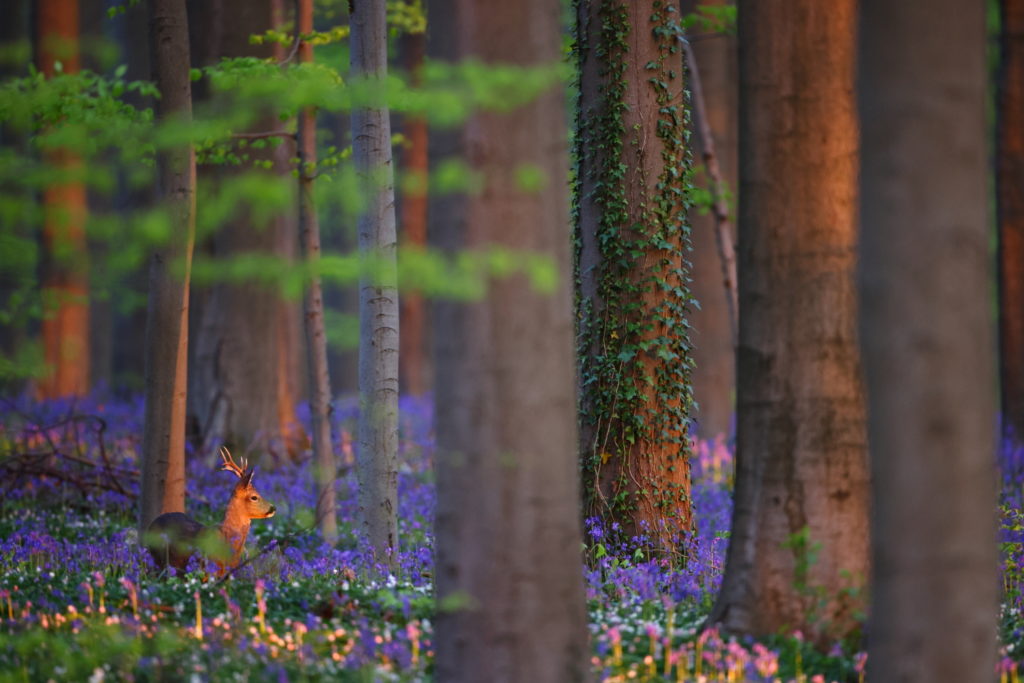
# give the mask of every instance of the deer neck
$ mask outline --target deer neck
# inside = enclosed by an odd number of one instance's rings
[[[220,533],[226,543],[231,547],[232,553],[231,566],[236,566],[240,560],[250,526],[251,520],[245,512],[245,504],[243,500],[232,499],[227,508],[224,519],[220,527]]]

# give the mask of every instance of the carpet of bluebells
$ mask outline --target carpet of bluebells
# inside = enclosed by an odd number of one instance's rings
[[[351,438],[357,416],[354,402],[339,401],[335,408],[336,451],[345,473],[337,481],[341,540],[331,548],[312,530],[314,502],[310,463],[262,461],[254,482],[265,498],[278,506],[276,518],[253,521],[245,564],[223,581],[198,568],[172,580],[157,575],[134,530],[142,424],[142,401],[96,399],[42,404],[18,398],[0,403],[0,681],[91,680],[430,681],[432,661],[432,407],[428,401],[401,401],[400,550],[398,569],[390,573],[375,565],[353,529],[356,499]],[[698,533],[685,568],[644,556],[642,539],[612,542],[617,535],[594,520],[586,520],[588,564],[583,565],[590,617],[593,668],[597,680],[862,682],[866,656],[838,646],[823,654],[794,634],[762,642],[731,640],[698,628],[720,583],[729,521],[732,454],[719,440],[697,442],[692,465]],[[1002,504],[1005,593],[1002,680],[1016,681],[1015,655],[1024,639],[1024,477],[1009,476]],[[233,480],[210,460],[191,453],[188,471],[188,513],[207,524],[218,523]],[[1024,453],[1007,456],[1007,470],[1024,472]]]

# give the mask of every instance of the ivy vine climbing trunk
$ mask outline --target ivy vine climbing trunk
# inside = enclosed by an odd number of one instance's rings
[[[653,544],[671,553],[692,524],[687,420],[693,403],[690,386],[691,361],[687,319],[692,305],[686,262],[690,236],[686,217],[689,174],[679,48],[671,23],[678,19],[670,3],[659,1],[577,0],[576,55],[580,72],[580,96],[576,127],[576,263],[579,330],[580,428],[586,514],[619,523],[626,535],[647,534]]]
[[[141,466],[140,531],[144,531],[155,517],[164,512],[185,512],[185,415],[186,411],[189,286],[192,252],[195,234],[196,169],[195,152],[190,144],[162,151],[158,159],[159,193],[170,224],[170,243],[153,253],[150,265],[145,347],[145,402]],[[160,121],[190,122],[192,109],[188,25],[185,0],[149,0],[154,79],[161,96],[156,105]]]
[[[993,266],[990,245],[987,126],[986,3],[949,0],[862,0],[859,77],[863,154],[861,213],[861,326],[870,411],[873,559],[868,647],[868,676],[877,681],[957,681],[975,683],[994,680],[1000,588],[997,538],[995,336],[991,305]]]
[[[397,549],[397,485],[399,308],[396,259],[397,241],[394,199],[390,117],[388,107],[363,105],[352,109],[353,162],[360,178],[366,204],[358,220],[358,240],[361,257],[370,268],[360,281],[360,307],[359,379],[360,411],[358,430],[357,473],[359,484],[359,506],[364,530],[379,562],[393,566]],[[351,77],[382,85],[387,75],[387,43],[386,4],[384,0],[355,0],[351,21]]]
[[[442,302],[434,308],[437,337],[437,472],[436,561],[437,598],[435,680],[454,683],[544,681],[575,683],[591,678],[580,552],[581,544],[576,446],[568,197],[564,180],[568,174],[563,87],[559,83],[526,105],[506,113],[477,113],[467,122],[457,146],[464,159],[483,179],[482,191],[465,198],[451,220],[438,225],[437,238],[446,249],[484,251],[496,246],[527,252],[551,264],[558,276],[552,291],[539,291],[521,275],[489,282],[483,298],[471,303]],[[457,58],[557,69],[561,42],[559,5],[545,0],[531,0],[482,6],[475,0],[430,0],[430,25],[452,29]],[[516,174],[524,167],[536,169],[546,182],[533,192],[522,188]]]
[[[89,391],[90,349],[90,320],[87,247],[85,228],[87,208],[85,186],[79,178],[83,165],[77,156],[62,147],[46,152],[55,179],[43,191],[42,289],[43,307],[41,334],[46,373],[36,384],[36,394],[43,399],[84,395]],[[80,69],[79,38],[79,0],[40,0],[37,9],[37,43],[36,66],[48,79],[59,73],[74,74]]]
[[[332,544],[338,539],[335,483],[337,467],[332,447],[331,430],[331,395],[322,287],[317,268],[321,253],[320,230],[314,195],[314,179],[317,161],[316,138],[316,110],[310,107],[300,111],[298,120],[299,196],[298,227],[302,250],[310,275],[306,288],[304,303],[309,399],[312,432],[310,436],[314,459],[314,476],[317,500],[316,511],[318,526],[325,541]],[[297,22],[300,35],[310,35],[313,31],[313,0],[299,0]],[[313,63],[313,46],[308,40],[302,40],[299,47],[299,60],[303,63]]]
[[[998,230],[1000,375],[1001,411],[1004,438],[1018,448],[1024,445],[1024,3],[1020,0],[1002,0],[999,4],[1001,12],[1000,31],[1000,66],[997,84],[997,153],[996,174]]]
[[[856,0],[838,0],[827,5],[814,0],[740,0],[738,9],[740,56],[740,188],[738,263],[740,323],[737,363],[737,467],[732,526],[721,592],[708,620],[732,631],[763,636],[785,629],[799,629],[820,643],[843,637],[857,627],[869,568],[866,418],[856,331],[856,202],[858,151],[854,88]]]

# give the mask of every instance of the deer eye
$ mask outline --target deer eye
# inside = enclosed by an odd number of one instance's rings
[[[258,495],[252,495],[250,499],[254,501],[258,500],[259,499]]]

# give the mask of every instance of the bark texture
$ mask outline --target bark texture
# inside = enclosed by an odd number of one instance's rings
[[[869,678],[880,681],[991,681],[994,677],[999,574],[996,541],[994,333],[991,309],[992,271],[987,214],[986,75],[985,3],[863,0],[861,9],[860,112],[863,123],[861,325],[870,411],[869,436],[872,459],[873,567],[868,652]]]
[[[428,198],[427,194],[428,162],[428,129],[426,119],[409,116],[402,124],[407,141],[402,160],[404,173],[408,182],[401,196],[400,212],[402,249],[412,250],[425,248],[427,244]],[[399,363],[399,374],[403,392],[415,396],[423,396],[430,389],[430,358],[427,328],[427,306],[421,294],[403,291],[400,303],[401,329]],[[423,65],[426,48],[426,35],[420,33],[402,36],[400,45],[404,65],[414,86],[420,83],[419,73]]]
[[[472,116],[459,143],[468,163],[485,178],[482,193],[466,198],[457,219],[439,227],[439,240],[451,249],[475,249],[497,244],[548,256],[560,273],[556,292],[538,292],[520,277],[492,282],[483,300],[466,304],[447,302],[435,307],[437,338],[437,563],[436,680],[453,682],[580,681],[589,679],[589,658],[580,557],[579,485],[576,440],[569,212],[564,181],[568,174],[563,90],[557,86],[529,104],[507,114],[483,113]],[[485,6],[471,0],[437,0],[430,3],[431,25],[449,24],[454,30],[458,56],[491,62],[553,66],[561,56],[558,3],[535,0]],[[548,182],[536,193],[519,190],[515,170],[525,163],[541,168]]]
[[[737,467],[732,530],[721,592],[709,620],[735,632],[763,635],[794,628],[823,643],[855,629],[869,567],[866,418],[856,333],[857,308],[855,295],[857,143],[854,91],[855,2],[848,0],[824,5],[813,0],[757,0],[739,3],[740,135],[739,288],[741,318],[737,365]]]
[[[731,435],[735,386],[735,346],[730,319],[730,289],[724,281],[722,261],[716,235],[716,210],[691,210],[687,216],[692,228],[692,294],[701,305],[691,313],[694,366],[692,375],[694,399],[698,407],[696,413],[696,431],[703,439]],[[735,36],[722,35],[692,40],[693,61],[699,71],[705,116],[703,120],[694,106],[691,140],[695,158],[702,166],[695,175],[695,183],[710,191],[712,182],[707,169],[710,165],[704,136],[696,133],[704,125],[713,139],[715,156],[725,188],[734,193],[738,187],[737,178],[738,98],[737,49]],[[734,195],[731,202],[723,200],[720,205],[729,218],[727,248],[735,255]],[[698,3],[692,0],[683,4],[683,13],[694,11]],[[696,102],[697,93],[691,83],[691,99]]]
[[[1019,0],[1002,0],[1000,4],[1001,14],[1000,49],[1001,61],[997,86],[997,163],[996,167],[997,213],[999,229],[999,322],[1002,434],[1016,446],[1024,443],[1024,3]]]
[[[358,220],[358,249],[366,263],[374,264],[373,273],[360,279],[360,307],[359,381],[360,411],[358,430],[357,472],[359,484],[359,506],[364,530],[379,562],[393,564],[398,541],[397,518],[397,500],[399,304],[397,286],[397,239],[395,215],[390,116],[387,107],[356,107],[352,113],[353,160],[367,202]],[[387,41],[386,8],[384,0],[356,0],[351,18],[351,78],[383,82],[387,74]]]
[[[645,534],[655,546],[672,553],[692,526],[687,421],[692,402],[689,385],[689,345],[686,323],[690,303],[684,259],[689,246],[689,232],[685,222],[685,121],[682,107],[679,46],[674,36],[663,31],[671,5],[657,1],[580,0],[577,4],[577,57],[580,67],[580,102],[577,123],[577,260],[580,354],[580,421],[585,513],[620,525],[626,537]]]
[[[71,179],[60,179],[44,188],[42,199],[43,221],[42,279],[43,313],[41,332],[47,374],[40,378],[36,386],[37,396],[42,399],[85,395],[90,387],[90,334],[88,264],[85,225],[87,214],[86,190],[82,182]],[[57,73],[56,62],[60,63],[62,73],[71,74],[80,71],[79,36],[79,0],[41,0],[37,7],[37,44],[36,65],[47,78]],[[81,160],[66,149],[56,149],[46,155],[54,173],[73,176],[81,173]]]
[[[317,496],[316,513],[319,527],[324,538],[329,544],[337,540],[336,494],[334,483],[336,478],[337,466],[332,447],[331,430],[331,395],[322,286],[314,265],[321,255],[320,233],[313,186],[317,157],[316,142],[316,111],[310,108],[299,113],[299,232],[305,259],[311,267],[313,274],[307,286],[304,305],[307,348],[307,362],[312,430],[311,439],[314,458],[314,474]],[[313,0],[299,0],[297,21],[300,34],[310,34],[313,29]],[[313,48],[309,42],[303,41],[299,48],[299,59],[306,64],[313,61]]]
[[[141,459],[140,534],[157,515],[166,512],[184,512],[185,492],[184,454],[187,368],[189,279],[195,228],[195,199],[196,171],[194,150],[188,146],[164,151],[159,160],[159,193],[171,222],[171,242],[153,254],[150,266],[146,330],[144,431]],[[186,121],[191,119],[191,94],[188,25],[184,0],[151,0],[149,7],[154,79],[162,95],[156,107],[160,119],[174,118]]]

